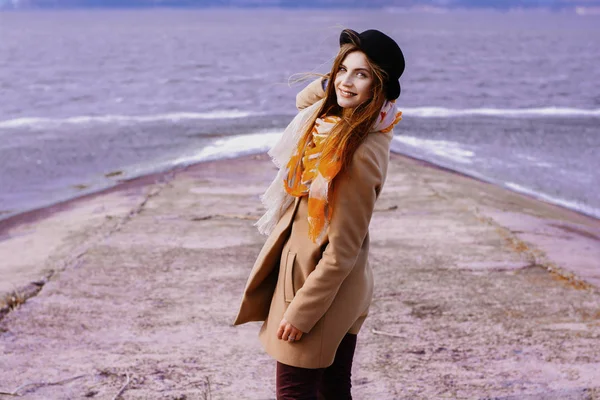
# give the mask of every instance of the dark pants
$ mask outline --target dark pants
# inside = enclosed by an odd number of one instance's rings
[[[356,343],[357,335],[347,333],[337,349],[333,364],[327,368],[315,369],[310,369],[295,367],[277,362],[277,376],[276,380],[278,400],[351,400],[351,369]]]

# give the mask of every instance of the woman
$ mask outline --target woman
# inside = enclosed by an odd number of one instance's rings
[[[267,353],[277,360],[277,399],[351,399],[351,368],[357,335],[367,315],[373,292],[372,272],[367,260],[369,245],[368,229],[375,203],[386,177],[393,127],[401,118],[394,101],[400,94],[399,78],[404,70],[404,56],[395,41],[377,30],[361,32],[343,30],[340,36],[340,50],[333,64],[325,90],[320,78],[297,95],[297,106],[301,111],[285,130],[279,143],[269,152],[280,171],[262,199],[268,211],[257,223],[260,232],[270,234],[250,274],[235,325],[251,321],[265,321],[258,335]]]

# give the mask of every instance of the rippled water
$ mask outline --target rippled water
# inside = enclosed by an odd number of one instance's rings
[[[600,181],[598,177],[600,140],[600,17],[540,12],[509,13],[489,12],[456,12],[447,14],[397,13],[382,11],[185,10],[139,10],[135,11],[77,11],[0,13],[0,214],[0,218],[114,184],[117,180],[186,162],[264,150],[294,114],[294,98],[300,86],[289,87],[288,78],[296,72],[327,71],[337,48],[337,37],[342,26],[360,30],[377,28],[393,36],[403,48],[407,61],[399,104],[404,113],[393,149],[523,191],[529,192],[600,217]]]

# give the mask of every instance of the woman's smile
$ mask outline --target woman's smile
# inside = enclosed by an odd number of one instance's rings
[[[356,94],[346,90],[340,88],[339,90],[340,94],[344,97],[352,97],[356,95]]]

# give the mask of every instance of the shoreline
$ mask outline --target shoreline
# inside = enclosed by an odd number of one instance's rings
[[[0,218],[0,241],[5,239],[8,231],[23,224],[32,223],[43,219],[54,213],[66,210],[80,203],[103,195],[131,189],[140,189],[152,184],[159,183],[171,179],[177,174],[209,163],[268,156],[265,152],[212,160],[205,160],[182,166],[177,166],[164,170],[120,181],[111,186],[55,203],[18,213],[5,218]],[[491,181],[416,157],[404,154],[391,152],[390,159],[395,157],[404,158],[422,166],[487,184],[556,208],[565,212],[572,213],[600,223],[600,218],[590,214],[542,199],[532,194],[522,192]]]
[[[104,195],[132,189],[142,189],[150,185],[163,182],[172,178],[173,175],[189,167],[190,166],[181,166],[162,171],[156,172],[120,181],[111,186],[100,189],[96,191],[67,199],[56,203],[26,211],[20,212],[0,220],[0,241],[2,241],[10,230],[24,224],[40,221],[54,213],[70,209],[78,204]],[[196,164],[202,164],[206,161],[202,161]]]

